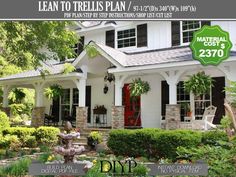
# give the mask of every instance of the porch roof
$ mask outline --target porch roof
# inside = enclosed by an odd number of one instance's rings
[[[42,67],[40,67],[35,70],[31,70],[23,72],[17,74],[11,75],[4,77],[0,78],[0,81],[12,80],[17,79],[30,78],[37,77],[41,76],[41,72],[44,70],[45,70],[49,71],[50,75],[57,75],[62,74],[64,66],[64,63],[58,63],[54,64],[46,65],[46,64]],[[79,69],[77,69],[76,72],[83,72]]]

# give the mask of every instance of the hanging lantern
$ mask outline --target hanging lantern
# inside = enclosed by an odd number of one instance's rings
[[[103,89],[104,94],[106,94],[108,91],[108,86],[106,84]]]
[[[110,83],[114,81],[115,81],[115,76],[111,73],[109,73],[107,72],[104,78],[104,81],[107,82],[108,81]]]

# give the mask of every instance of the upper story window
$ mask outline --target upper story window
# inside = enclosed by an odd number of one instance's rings
[[[145,24],[140,24],[136,26],[128,29],[122,30],[117,31],[113,30],[106,31],[105,36],[106,36],[105,41],[107,46],[114,48],[118,48],[135,47],[147,47],[148,43],[147,26],[149,25]]]
[[[201,21],[182,21],[182,43],[188,43],[192,41],[193,37],[193,33],[201,28]]]
[[[136,30],[135,28],[131,28],[133,29],[129,29],[120,31],[117,32],[117,43],[118,48],[122,48],[127,47],[136,46]]]
[[[206,25],[210,26],[211,24],[211,22],[209,21],[172,21],[171,24],[171,30],[172,36],[171,34],[172,40],[172,46],[176,46],[185,45],[189,44],[192,40],[193,38],[193,33],[198,30],[203,26]]]

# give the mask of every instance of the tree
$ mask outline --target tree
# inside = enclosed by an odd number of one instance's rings
[[[40,61],[45,61],[51,58],[64,60],[66,55],[69,58],[76,56],[73,47],[78,41],[79,38],[69,27],[73,26],[73,22],[59,21],[21,21],[19,22],[7,21],[5,22],[0,22],[0,77],[15,74],[27,70],[31,69],[36,68],[40,65]],[[10,93],[18,99],[16,100],[12,99],[12,103],[19,102],[18,96],[22,96],[22,90],[16,89]],[[0,88],[0,95],[2,95],[2,91]],[[27,92],[27,96],[29,95]],[[32,97],[33,95],[29,96]]]
[[[73,25],[73,22],[59,21],[26,21],[16,22],[8,21],[6,22],[0,22],[0,45],[1,49],[0,53],[0,57],[4,58],[5,62],[15,65],[23,69],[28,69],[33,67],[37,67],[40,63],[40,61],[44,61],[50,58],[58,58],[62,60],[67,56],[69,58],[76,56],[72,47],[78,42],[78,36],[68,27]]]

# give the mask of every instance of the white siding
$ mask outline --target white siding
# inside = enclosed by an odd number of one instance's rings
[[[102,30],[96,30],[98,31],[94,31],[94,33],[90,32],[84,35],[85,39],[85,44],[88,44],[91,40],[97,42],[97,43],[105,45],[105,32],[104,30],[100,31]]]
[[[232,50],[236,50],[236,21],[212,21],[212,25],[218,25],[224,30],[228,32],[229,32],[231,41],[233,45]]]
[[[154,127],[156,128],[160,128],[161,116],[161,83],[162,77],[156,74],[152,75],[141,76],[138,76],[127,80],[126,83],[128,83],[132,82],[132,79],[139,77],[143,80],[146,81],[148,81],[150,85],[150,90],[148,93],[141,96],[141,117],[142,127],[146,128],[150,128]]]
[[[107,117],[108,125],[111,125],[111,108],[113,104],[114,106],[114,85],[113,83],[109,84],[107,84],[109,88],[109,89],[106,95],[105,93],[104,95],[103,91],[104,85],[104,80],[102,76],[102,78],[98,78],[88,79],[86,84],[91,86],[91,120],[93,120],[93,113],[92,109],[97,105],[104,105],[107,110]]]
[[[132,28],[136,28],[138,24],[143,24],[147,23],[148,39],[148,46],[146,47],[139,47],[141,48],[133,47],[122,48],[118,50],[120,50],[126,52],[136,52],[148,50],[153,50],[158,49],[171,47],[171,22],[165,21],[148,21],[150,22],[142,21],[139,21],[135,22],[119,22],[115,30],[118,31]],[[92,40],[100,44],[105,44],[105,31],[107,30],[96,30],[92,31],[89,31],[91,32],[80,34],[84,36],[85,36],[85,44]]]

